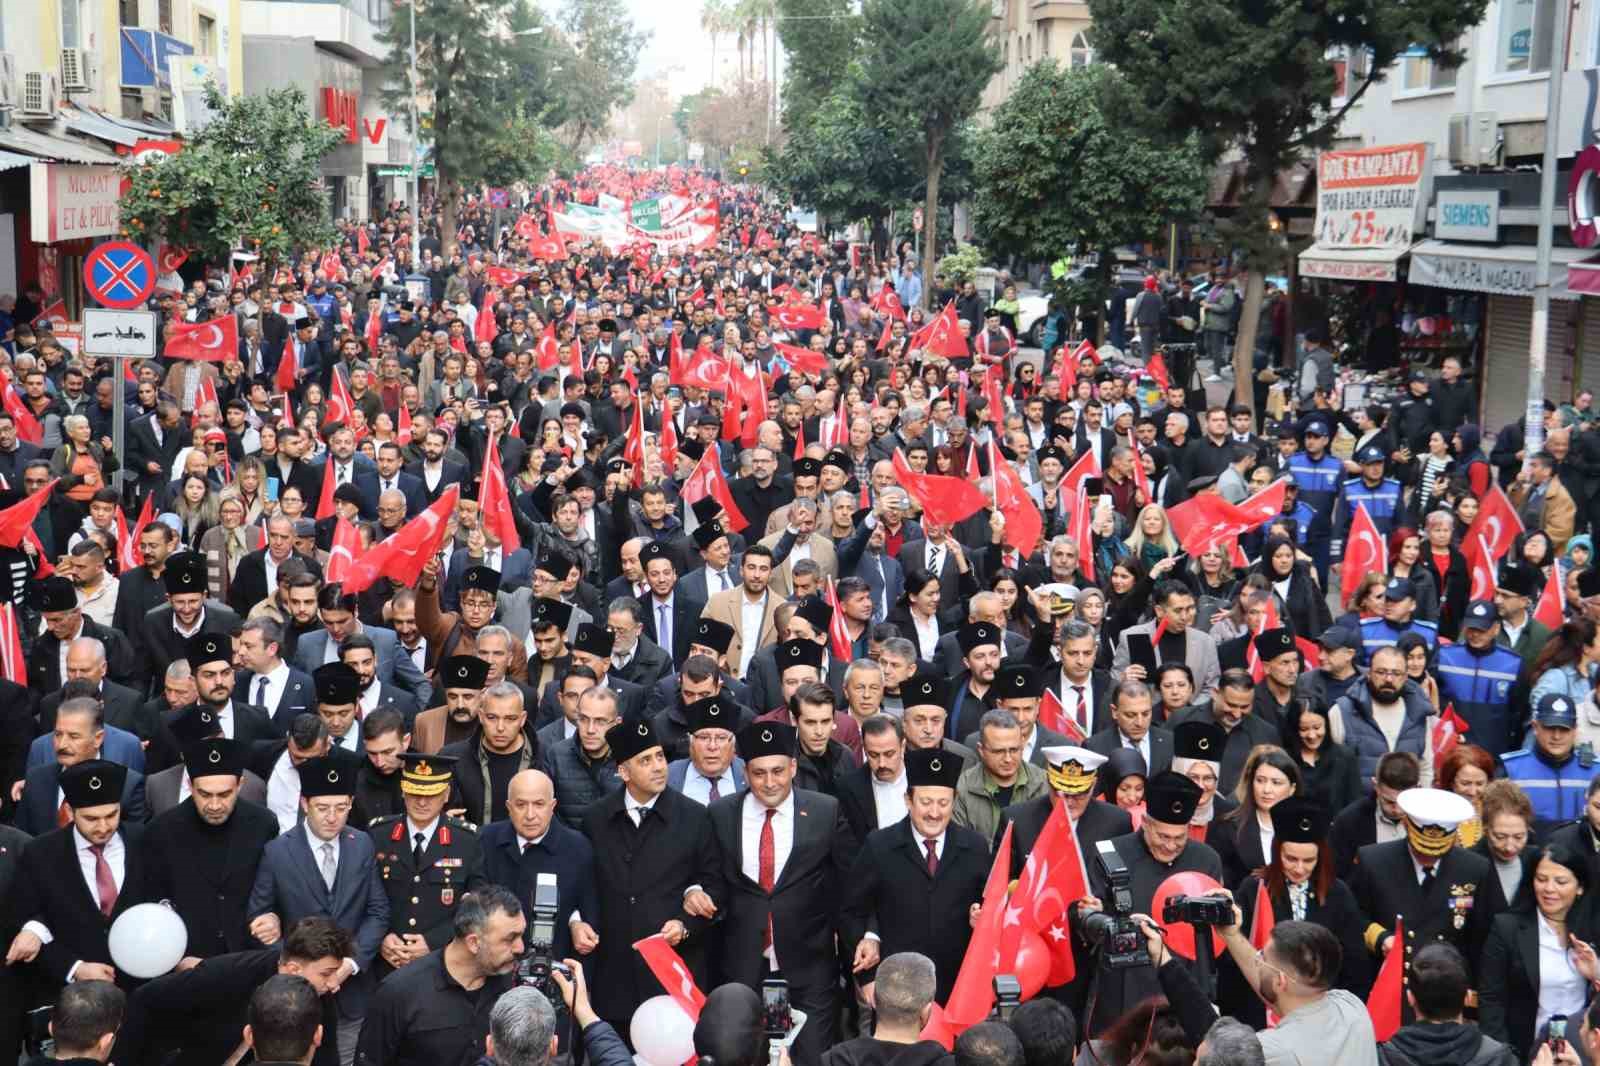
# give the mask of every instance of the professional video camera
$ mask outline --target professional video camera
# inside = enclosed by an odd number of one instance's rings
[[[516,974],[518,983],[538,989],[554,1006],[560,1007],[563,1003],[561,991],[551,976],[554,971],[570,976],[569,968],[554,959],[553,944],[558,907],[558,877],[552,873],[539,873],[537,877],[531,905],[531,918],[528,928],[528,950],[519,962]]]
[[[1131,888],[1131,874],[1126,864],[1109,841],[1097,842],[1098,860],[1107,877],[1110,888],[1106,902],[1108,909],[1088,915],[1082,922],[1085,938],[1100,951],[1102,960],[1108,968],[1117,969],[1151,965],[1151,961],[1142,927],[1131,917],[1134,911]]]
[[[1169,898],[1163,907],[1162,922],[1166,925],[1182,922],[1195,926],[1231,926],[1234,918],[1232,903],[1229,899],[1216,896],[1199,896],[1183,895]]]
[[[991,980],[995,997],[995,1005],[990,1018],[1007,1023],[1016,1009],[1022,1002],[1022,991],[1019,978],[1011,974],[998,974]]]

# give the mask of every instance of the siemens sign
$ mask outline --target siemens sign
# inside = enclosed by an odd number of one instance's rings
[[[1435,236],[1440,239],[1492,242],[1499,240],[1498,225],[1499,191],[1495,190],[1479,191],[1452,191],[1442,190],[1437,194],[1435,208]]]

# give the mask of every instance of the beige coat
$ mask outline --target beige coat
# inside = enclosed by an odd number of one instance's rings
[[[810,556],[821,569],[824,577],[838,577],[837,558],[833,542],[820,533],[814,533],[809,540]],[[783,597],[791,596],[793,588],[792,573],[793,556],[774,569],[771,579],[771,588]],[[776,533],[763,538],[758,543],[775,550],[779,541],[784,535],[785,530],[781,529]]]
[[[727,651],[727,659],[730,670],[738,676],[738,668],[743,659],[742,605],[743,591],[742,586],[718,592],[712,595],[702,612],[702,617],[720,621],[732,627],[734,635]],[[778,635],[775,617],[778,606],[784,601],[784,595],[774,590],[769,590],[764,616],[761,624],[759,645],[763,647],[778,642]]]

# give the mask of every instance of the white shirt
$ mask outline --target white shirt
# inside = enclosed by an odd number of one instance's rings
[[[1375,814],[1375,842],[1380,843],[1403,839],[1405,840],[1406,834],[1403,821],[1390,822],[1383,814],[1381,807],[1378,807]]]
[[[244,694],[247,701],[267,708],[270,714],[277,706],[285,691],[290,672],[288,665],[280,659],[276,668],[268,672],[256,675],[247,687],[249,691]],[[264,690],[260,683],[265,680]]]
[[[437,817],[428,827],[421,827],[417,825],[407,816],[405,820],[406,824],[406,843],[414,849],[417,843],[415,838],[418,833],[423,835],[422,846],[424,850],[428,847],[439,824]]]
[[[299,815],[300,783],[298,772],[286,750],[276,761],[267,784],[267,807],[278,819],[280,832],[287,832],[297,824]]]
[[[633,798],[632,794],[624,789],[625,803],[625,810],[637,828],[642,822],[642,811],[652,810],[657,797],[652,797],[648,802],[640,803]]]
[[[270,595],[277,587],[277,572],[279,564],[273,557],[270,551],[263,552],[263,561],[265,576],[265,586]]]
[[[437,487],[442,478],[442,460],[436,464],[425,461],[422,468],[423,476],[427,488],[431,491]]]
[[[753,882],[760,884],[760,841],[767,818],[767,808],[751,793],[746,795],[741,817],[742,872]],[[773,873],[774,885],[780,879],[792,849],[795,829],[795,801],[792,788],[771,818],[773,842]],[[775,969],[780,969],[773,942],[764,953],[770,965]]]
[[[425,664],[427,653],[427,641],[425,637],[419,637],[415,648],[408,648],[401,644],[401,650],[410,657],[420,672],[426,672]]]
[[[1522,633],[1526,629],[1531,616],[1531,612],[1527,612],[1521,625],[1512,625],[1504,616],[1500,616],[1500,623],[1501,629],[1506,638],[1506,647],[1514,646]]]
[[[876,816],[876,828],[886,828],[897,823],[907,815],[906,798],[906,776],[903,769],[894,781],[887,783],[881,782],[874,775],[871,779]]]
[[[201,631],[207,615],[203,606],[194,625],[187,629],[181,626],[175,613],[172,622],[174,631],[187,640]]]
[[[704,776],[697,766],[691,761],[686,768],[683,785],[681,790],[684,795],[703,805],[709,805],[711,779]],[[717,784],[719,798],[733,794],[737,791],[730,764],[715,780]]]
[[[914,635],[918,648],[919,659],[929,662],[933,661],[937,653],[939,636],[937,615],[924,620],[914,611],[909,612],[914,630]]]
[[[1586,1007],[1587,982],[1573,966],[1568,949],[1541,913],[1536,916],[1538,930],[1538,1001],[1534,1032],[1539,1031],[1552,1015],[1563,1014],[1573,1017],[1580,1016]]]
[[[1123,747],[1130,748],[1139,752],[1147,769],[1151,766],[1150,742],[1148,733],[1138,742],[1133,741],[1119,730],[1118,734]],[[1269,849],[1265,854],[1271,855]]]
[[[90,842],[74,827],[72,831],[75,851],[90,897],[98,902],[99,898],[96,875],[97,857],[90,849]],[[121,834],[116,832],[105,844],[103,854],[119,893],[125,882],[126,868],[126,850]],[[33,933],[44,943],[52,942],[54,933],[40,922],[31,920],[22,928]],[[76,960],[65,978],[70,984],[82,960]]]
[[[768,592],[763,592],[762,596],[754,602],[750,601],[747,595],[741,594],[740,601],[741,608],[740,613],[741,650],[738,674],[741,678],[747,674],[750,663],[759,647],[762,627],[767,613]]]
[[[77,639],[82,636],[83,626],[81,619],[78,630],[73,637],[59,641],[58,658],[58,681],[63,684],[68,680],[68,676],[66,663],[68,650],[73,640]],[[41,635],[46,631],[41,621]]]
[[[792,547],[787,560],[792,570],[793,563],[803,560],[808,560],[813,558],[809,536],[804,540],[797,539]]]
[[[353,722],[343,737],[330,737],[334,747],[343,749],[359,755],[364,754],[361,740],[359,722]],[[378,686],[374,685],[372,689],[376,690]]]
[[[1078,695],[1077,688],[1081,688],[1084,702],[1083,719],[1080,723],[1087,735],[1094,733],[1093,723],[1095,696],[1092,681],[1093,676],[1092,672],[1079,684],[1072,681],[1063,671],[1061,675],[1061,689],[1060,700],[1063,711],[1069,718],[1078,719]]]
[[[376,679],[365,689],[358,700],[358,709],[357,718],[358,722],[378,708],[382,685]],[[353,726],[351,732],[360,732]]]
[[[718,571],[709,566],[704,566],[706,588],[709,595],[733,587],[738,583],[726,570]],[[723,577],[727,577],[727,585],[723,584]]]

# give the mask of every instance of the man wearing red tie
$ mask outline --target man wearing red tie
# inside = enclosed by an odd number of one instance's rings
[[[122,796],[128,768],[105,760],[90,759],[64,769],[59,782],[71,815],[69,824],[31,840],[24,848],[21,866],[31,873],[13,882],[12,910],[24,924],[7,951],[7,965],[31,961],[53,988],[78,980],[126,980],[112,965],[107,936],[114,919],[129,907],[152,899],[150,874],[143,852],[139,827],[122,823]]]
[[[1112,682],[1109,672],[1093,668],[1099,647],[1094,627],[1079,621],[1069,621],[1060,630],[1060,669],[1050,681],[1066,716],[1083,730],[1085,738],[1110,726],[1109,705]]]

